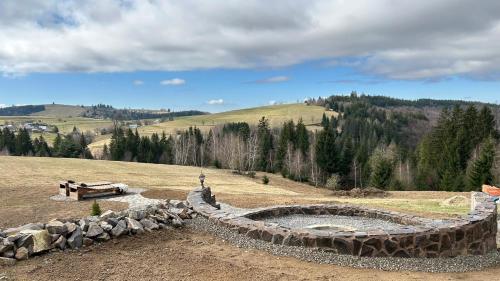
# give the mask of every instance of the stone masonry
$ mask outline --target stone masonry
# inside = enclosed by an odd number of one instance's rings
[[[344,204],[340,205],[302,205],[278,206],[257,209],[243,214],[233,214],[220,210],[205,202],[204,198],[214,198],[208,188],[197,188],[188,195],[188,201],[196,212],[214,222],[229,228],[251,238],[264,240],[272,243],[293,246],[313,247],[326,249],[341,254],[369,257],[420,257],[424,258],[451,257],[462,255],[481,255],[496,250],[497,218],[497,206],[488,195],[478,192],[471,192],[471,212],[462,218],[453,220],[433,220],[395,212]],[[360,216],[381,219],[408,226],[395,230],[386,231],[380,230],[374,230],[366,232],[346,231],[332,231],[328,232],[311,229],[293,229],[260,221],[264,218],[289,215],[292,214]]]

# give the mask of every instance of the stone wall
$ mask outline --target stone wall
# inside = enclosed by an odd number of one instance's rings
[[[11,229],[0,230],[0,264],[13,264],[17,260],[23,260],[31,256],[45,253],[52,250],[76,249],[122,236],[139,234],[149,231],[161,229],[169,226],[178,227],[183,225],[183,220],[191,218],[192,211],[182,202],[174,202],[164,201],[163,203],[137,208],[133,208],[119,212],[107,211],[99,216],[91,216],[79,219],[56,219],[46,223],[32,223]]]
[[[473,210],[462,218],[454,220],[432,220],[395,212],[350,205],[306,205],[278,206],[258,209],[243,215],[235,215],[216,208],[204,201],[210,190],[197,188],[188,195],[188,201],[197,213],[219,224],[234,230],[251,238],[264,240],[276,244],[323,248],[342,254],[361,256],[386,257],[423,257],[427,258],[444,257],[452,257],[462,255],[481,255],[496,249],[497,217],[496,205],[488,195],[476,191],[471,194]],[[259,220],[268,217],[282,216],[291,214],[299,214],[359,216],[381,219],[409,226],[390,231],[375,230],[366,232],[357,232],[337,231],[327,232],[310,229],[293,229],[264,222]]]

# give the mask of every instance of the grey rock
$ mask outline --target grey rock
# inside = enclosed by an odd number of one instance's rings
[[[106,232],[110,232],[112,230],[113,226],[105,221],[103,221],[100,223],[100,227]]]
[[[67,233],[68,231],[67,226],[63,223],[61,221],[55,220],[53,220],[48,223],[47,223],[46,227],[47,231],[51,234],[59,234],[63,235]]]
[[[22,234],[18,233],[11,235],[6,238],[6,240],[10,242],[14,242],[16,241],[23,236]]]
[[[87,231],[89,226],[90,221],[86,218],[82,218],[79,222],[79,225],[82,231]]]
[[[126,222],[124,220],[120,220],[112,230],[111,233],[113,236],[114,237],[118,237],[122,235],[127,234],[129,230],[128,230]]]
[[[109,234],[105,232],[103,232],[103,233],[96,237],[95,239],[99,242],[105,242],[110,240],[111,239]]]
[[[29,255],[29,251],[28,249],[24,247],[19,247],[21,248],[18,248],[15,255],[15,259],[20,260],[24,260],[28,259]]]
[[[58,239],[51,245],[55,248],[58,248],[62,250],[64,250],[66,247],[67,240],[64,236],[60,236],[59,239]]]
[[[185,201],[177,200],[170,200],[169,205],[170,205],[175,208],[181,208],[179,209],[187,208],[187,205]]]
[[[23,234],[32,235],[33,239],[33,253],[38,253],[46,251],[51,249],[52,238],[49,233],[46,229],[42,229],[44,230],[24,230],[19,233]]]
[[[51,238],[51,242],[53,243],[59,239],[59,237],[63,236],[64,235],[56,234],[50,234]]]
[[[30,234],[26,234],[17,240],[16,241],[16,246],[19,248],[23,247],[27,249],[31,255],[33,253],[34,241],[33,236]]]
[[[120,219],[114,218],[110,218],[106,219],[106,222],[112,226],[113,227],[114,227],[118,224],[119,220]]]
[[[15,253],[13,248],[12,250],[7,251],[2,254],[4,256],[2,257],[9,258],[13,258],[15,257]]]
[[[91,222],[85,236],[88,238],[93,238],[98,236],[103,233],[103,229],[96,223],[95,222]]]
[[[145,218],[146,219],[142,219],[140,222],[146,230],[155,230],[159,229],[158,223],[157,225],[153,220]]]
[[[77,227],[77,224],[70,222],[66,222],[65,225],[67,229],[67,233],[69,233],[69,234],[75,231]]]
[[[141,223],[134,219],[130,218],[126,218],[127,226],[131,233],[135,234],[139,233],[143,233],[144,231],[144,229]]]
[[[146,215],[145,211],[142,210],[132,209],[128,211],[128,217],[134,220],[142,220],[145,216]]]
[[[78,226],[76,229],[67,240],[67,243],[72,249],[81,248],[83,244],[83,236],[82,229]]]
[[[87,247],[93,245],[94,242],[95,241],[89,238],[83,238],[83,245]]]
[[[105,220],[109,218],[115,218],[117,215],[114,211],[110,210],[105,211],[102,215],[101,213],[100,218],[101,220]]]
[[[183,224],[182,220],[178,219],[173,219],[172,221],[172,225],[175,227],[179,227],[183,226]]]
[[[12,258],[8,258],[0,257],[0,266],[11,266],[15,265],[16,261],[16,260]]]
[[[10,235],[18,233],[24,230],[41,230],[45,227],[44,226],[43,224],[34,223],[30,223],[19,227],[14,228],[10,228],[3,231],[5,235],[5,237]]]
[[[8,236],[7,235],[5,232],[1,231],[0,232],[0,238],[4,238]]]

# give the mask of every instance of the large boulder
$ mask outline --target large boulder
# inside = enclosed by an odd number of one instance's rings
[[[102,233],[94,239],[96,239],[96,241],[101,242],[105,242],[110,240],[111,239],[109,234],[105,232]]]
[[[28,259],[29,255],[29,253],[28,249],[24,247],[19,247],[21,248],[18,248],[15,255],[15,259],[20,260],[24,260]]]
[[[158,223],[157,225],[153,220],[145,218],[146,219],[142,219],[140,222],[146,230],[151,231],[151,230],[155,230],[159,229]]]
[[[1,238],[0,241],[0,256],[4,253],[13,249],[14,247],[14,243],[5,238]]]
[[[72,249],[81,248],[83,244],[83,235],[82,230],[78,225],[75,230],[67,240],[67,243]]]
[[[184,209],[182,208],[187,208],[187,203],[186,205],[185,201],[177,200],[170,200],[169,203],[169,205],[175,208]]]
[[[109,218],[115,218],[117,215],[114,211],[110,210],[105,211],[102,215],[101,213],[100,218],[101,220],[105,220]]]
[[[46,224],[46,228],[49,233],[52,234],[56,234],[65,235],[68,231],[68,229],[66,225],[60,221],[56,220],[53,220]]]
[[[126,222],[124,220],[120,220],[114,227],[111,232],[111,233],[113,237],[118,237],[122,235],[127,234],[129,230],[128,230]]]
[[[51,249],[51,237],[49,233],[46,229],[42,230],[24,230],[20,232],[21,234],[32,235],[33,241],[33,253],[38,253],[46,251]]]
[[[31,223],[18,227],[14,228],[10,228],[3,231],[3,233],[6,235],[4,236],[9,236],[20,232],[24,230],[40,230],[44,229],[44,225],[43,224],[35,223]]]
[[[67,229],[67,232],[70,234],[76,230],[77,226],[77,224],[70,222],[66,222],[65,225]]]
[[[146,217],[146,212],[144,210],[132,209],[128,211],[128,217],[131,219],[140,221],[141,220]]]
[[[19,248],[26,248],[29,252],[31,255],[33,252],[34,244],[34,240],[32,235],[30,234],[23,234],[20,238],[16,240],[16,246]]]
[[[89,238],[94,238],[98,236],[103,233],[103,229],[96,223],[95,222],[91,222],[89,225],[88,229],[86,233],[86,237]]]
[[[107,222],[105,221],[103,221],[99,224],[102,229],[106,232],[110,232],[112,230],[113,226]]]
[[[84,231],[87,231],[89,226],[90,220],[86,218],[82,218],[79,222],[79,224],[80,228]]]
[[[130,218],[126,218],[127,226],[131,233],[135,234],[144,232],[144,229],[141,223],[138,221],[134,219]]]
[[[67,239],[65,237],[61,235],[52,245],[55,249],[56,248],[63,250],[66,248]]]

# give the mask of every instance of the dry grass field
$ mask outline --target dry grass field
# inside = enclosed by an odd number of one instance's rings
[[[2,177],[0,185],[0,227],[13,226],[14,222],[24,223],[49,220],[56,217],[76,217],[89,214],[91,202],[55,202],[48,198],[56,193],[59,180],[74,179],[80,181],[93,181],[106,180],[125,183],[132,187],[138,187],[148,189],[143,195],[153,198],[185,199],[186,194],[198,184],[198,179],[201,169],[196,167],[92,160],[51,158],[21,157],[1,156],[0,161],[0,173]],[[441,192],[391,192],[387,198],[353,198],[333,196],[330,191],[287,180],[278,175],[268,175],[271,179],[269,185],[264,185],[260,182],[262,174],[258,174],[255,179],[233,174],[228,170],[203,169],[203,173],[207,176],[206,182],[213,190],[219,200],[241,207],[255,207],[279,204],[344,202],[384,208],[434,217],[447,217],[468,212],[466,207],[442,207],[439,203],[444,199],[457,194]],[[127,207],[120,203],[103,202],[103,208],[120,209]]]
[[[174,120],[152,125],[140,127],[138,130],[140,134],[149,135],[156,133],[160,133],[164,132],[168,134],[173,134],[179,131],[185,130],[191,126],[195,126],[206,132],[210,129],[217,125],[232,122],[245,122],[255,125],[264,116],[268,119],[272,127],[276,127],[280,126],[286,121],[293,119],[296,123],[301,117],[306,125],[310,130],[321,129],[317,125],[321,120],[324,112],[329,116],[337,114],[331,111],[325,111],[324,107],[316,106],[308,106],[299,102],[298,104],[288,104],[268,106],[237,110],[205,115],[181,117]],[[102,138],[89,145],[92,151],[98,151],[104,144],[109,143],[109,135],[104,138]]]

